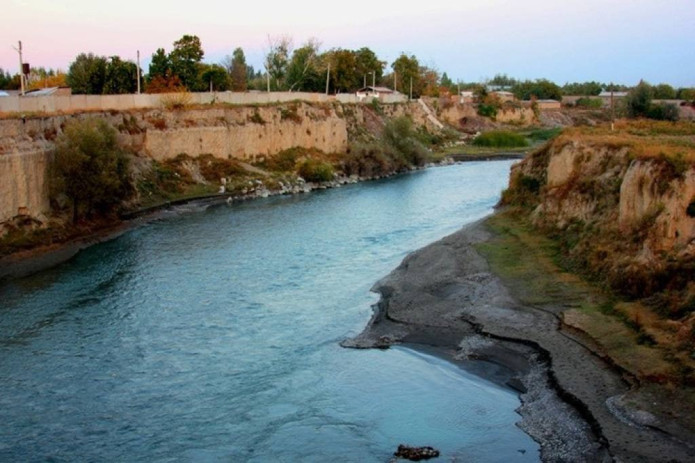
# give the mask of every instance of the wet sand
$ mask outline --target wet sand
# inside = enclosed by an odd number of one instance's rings
[[[645,397],[631,378],[594,350],[591,341],[563,327],[560,317],[564,307],[530,307],[520,304],[497,276],[491,273],[488,263],[475,249],[475,245],[491,238],[493,232],[481,221],[407,256],[400,266],[372,288],[382,295],[372,318],[363,333],[342,343],[347,348],[387,348],[394,344],[406,343],[412,346],[433,346],[453,360],[465,363],[465,359],[481,359],[503,366],[508,372],[505,382],[521,392],[520,427],[541,444],[541,456],[544,461],[695,461],[695,443],[688,432],[670,432],[669,424],[648,412],[639,404]]]

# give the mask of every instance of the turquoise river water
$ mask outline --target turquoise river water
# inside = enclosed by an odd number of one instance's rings
[[[378,298],[369,288],[399,264],[406,254],[490,213],[508,179],[510,160],[434,168],[382,181],[365,183],[298,196],[276,197],[204,209],[189,205],[107,242],[87,249],[67,263],[32,276],[0,284],[0,461],[295,462],[387,462],[399,443],[434,446],[442,451],[442,461],[488,462],[538,461],[538,445],[516,427],[519,395],[438,358],[400,346],[386,351],[341,349],[339,342],[362,331]]]

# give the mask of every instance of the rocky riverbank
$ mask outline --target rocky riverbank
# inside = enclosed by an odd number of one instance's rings
[[[367,348],[385,348],[398,343],[441,347],[450,350],[452,360],[481,359],[505,366],[509,371],[508,384],[521,391],[520,426],[541,444],[541,458],[546,461],[693,461],[695,454],[693,435],[684,429],[676,429],[664,418],[673,410],[663,410],[661,417],[649,412],[646,402],[650,397],[633,380],[604,356],[589,339],[563,325],[560,315],[565,308],[562,300],[540,306],[522,304],[501,278],[492,272],[489,263],[475,247],[494,238],[496,232],[483,220],[408,256],[397,269],[376,284],[373,289],[381,294],[381,299],[367,328],[357,337],[343,342],[344,347]]]
[[[189,210],[199,210],[212,206],[269,197],[272,196],[309,193],[315,190],[338,188],[346,185],[385,178],[400,174],[404,172],[394,172],[388,175],[370,177],[348,176],[341,176],[331,181],[319,183],[306,182],[301,179],[296,184],[281,184],[280,188],[270,189],[260,182],[244,194],[222,193],[200,197],[186,198],[130,211],[122,215],[122,220],[84,235],[66,241],[44,246],[39,246],[0,257],[0,279],[17,278],[29,275],[60,264],[69,260],[82,250],[99,243],[114,239],[131,229],[149,221],[160,219],[171,211],[184,213]],[[422,168],[451,165],[455,162],[450,158],[445,158],[439,162],[428,164]],[[412,170],[418,170],[415,166]]]

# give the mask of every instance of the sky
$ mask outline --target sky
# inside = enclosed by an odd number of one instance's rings
[[[633,85],[643,79],[653,84],[665,82],[677,87],[695,87],[695,0],[425,0],[421,1],[355,0],[340,2],[300,0],[208,0],[203,2],[146,0],[3,0],[0,10],[0,68],[14,74],[19,70],[18,41],[22,40],[24,60],[34,66],[66,70],[77,55],[83,52],[106,56],[116,55],[134,61],[139,49],[142,69],[147,70],[152,55],[158,47],[170,51],[173,43],[185,34],[199,36],[205,52],[204,62],[217,63],[237,47],[243,47],[249,64],[260,70],[271,37],[290,36],[296,48],[311,38],[319,39],[321,49],[370,47],[389,66],[401,53],[415,55],[422,64],[445,73],[455,81],[481,81],[501,73],[520,79],[546,78],[560,84],[593,80]]]

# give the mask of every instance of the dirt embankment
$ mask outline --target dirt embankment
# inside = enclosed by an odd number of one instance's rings
[[[480,222],[408,256],[398,268],[372,288],[383,296],[368,326],[362,334],[343,343],[345,347],[368,348],[385,348],[398,342],[447,348],[453,360],[483,359],[509,368],[508,384],[522,391],[521,427],[541,444],[541,456],[544,461],[610,461],[613,457],[625,461],[660,461],[664,459],[676,461],[691,461],[695,454],[692,431],[671,423],[666,409],[662,415],[655,414],[648,394],[638,388],[632,377],[607,359],[593,340],[562,323],[562,312],[581,301],[568,301],[559,293],[555,298],[538,305],[525,304],[512,284],[493,273],[488,260],[478,249],[496,240],[500,235],[489,222]]]
[[[456,357],[485,359],[511,368],[510,385],[522,390],[522,427],[541,444],[544,461],[694,461],[695,451],[695,127],[690,123],[670,124],[640,122],[620,123],[610,127],[572,128],[513,167],[508,190],[503,193],[505,211],[408,256],[398,268],[373,288],[383,296],[367,329],[360,336],[343,344],[349,347],[385,347],[400,342],[444,346]]]

